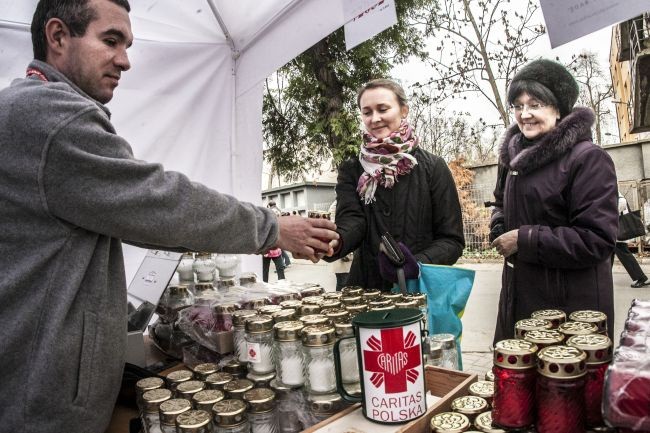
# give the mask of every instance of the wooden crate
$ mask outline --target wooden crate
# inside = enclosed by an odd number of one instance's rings
[[[450,410],[451,403],[455,398],[469,394],[468,390],[470,385],[477,381],[477,375],[469,373],[430,366],[425,366],[425,387],[434,396],[439,398],[436,402],[429,406],[425,414],[421,417],[408,423],[390,425],[374,423],[363,417],[360,403],[358,403],[303,431],[303,433],[345,433],[349,432],[362,433],[430,433],[430,420],[436,414]]]

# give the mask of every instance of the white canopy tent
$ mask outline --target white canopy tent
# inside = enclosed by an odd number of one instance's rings
[[[113,100],[109,104],[117,131],[130,142],[137,158],[162,163],[167,169],[183,172],[193,179],[243,200],[259,203],[261,199],[262,147],[261,125],[263,80],[275,70],[345,23],[344,0],[130,0],[132,28],[136,39],[129,53],[132,69],[124,74]],[[32,55],[29,26],[37,0],[0,0],[0,88],[9,84],[12,79],[23,75]],[[131,278],[146,252],[126,246],[127,281]],[[258,270],[261,265],[258,257],[244,259],[244,268]]]

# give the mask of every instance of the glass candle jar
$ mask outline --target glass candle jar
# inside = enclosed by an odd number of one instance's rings
[[[360,378],[357,353],[357,345],[355,339],[345,339],[340,343],[339,348],[341,367],[341,378],[343,384],[356,384],[360,382]],[[335,323],[335,333],[337,341],[344,337],[350,336],[354,336],[354,330],[351,323]]]
[[[303,386],[305,380],[304,375],[304,356],[302,348],[301,336],[301,332],[305,325],[300,321],[290,321],[286,322],[281,322],[274,325],[274,358],[276,365],[276,369],[277,379],[280,385],[291,387]]]
[[[350,314],[351,319],[355,317],[360,313],[368,311],[368,308],[366,304],[351,304],[345,305],[344,303],[344,307],[346,311]]]
[[[297,413],[301,415],[307,412],[305,396],[301,389],[297,387],[293,388],[280,385],[277,380],[271,382],[270,387],[276,394],[277,407],[279,423],[279,429],[280,433],[299,433],[307,427],[303,421],[302,416],[297,416]]]
[[[271,317],[267,315],[257,315],[246,319],[246,332],[245,336],[249,365],[249,369],[257,374],[266,374],[275,371],[272,355],[273,341],[273,321]]]
[[[363,290],[364,289],[359,286],[346,286],[341,289],[341,293],[342,297],[356,296],[360,296],[363,294]]]
[[[251,427],[251,433],[278,433],[279,428],[277,415],[275,395],[274,391],[268,388],[258,388],[246,392],[243,397],[244,401],[249,405],[248,419]]]
[[[597,334],[607,335],[607,317],[605,313],[597,311],[589,310],[581,310],[572,312],[569,316],[569,320],[579,322],[585,322],[595,324],[597,327]]]
[[[434,433],[459,433],[466,432],[470,427],[470,421],[465,415],[454,412],[442,412],[432,417],[430,422],[431,432]]]
[[[574,335],[584,335],[593,334],[597,333],[598,329],[597,325],[593,323],[585,322],[568,321],[562,324],[557,329],[565,336],[565,340],[569,338]]]
[[[308,410],[311,419],[312,425],[329,418],[336,413],[343,409],[344,405],[343,400],[338,393],[330,393],[326,394],[309,394],[307,398]]]
[[[287,301],[282,301],[279,305],[284,309],[292,309],[298,311],[302,305],[302,301],[298,300],[285,300]]]
[[[362,295],[343,295],[340,299],[343,306],[346,307],[350,305],[356,305],[360,304],[368,306],[366,305],[368,304],[364,302],[361,296]]]
[[[276,323],[288,321],[292,321],[296,320],[296,309],[284,309],[284,308],[280,310],[272,313],[271,316],[273,320],[274,324]]]
[[[385,300],[389,300],[393,303],[399,302],[403,300],[403,296],[400,292],[397,292],[393,293],[382,293],[380,299]]]
[[[436,334],[430,335],[429,339],[435,342],[439,342],[442,347],[442,362],[441,367],[451,369],[458,370],[458,353],[455,338],[452,334],[444,333],[440,334]]]
[[[528,331],[537,330],[548,330],[552,328],[552,324],[549,320],[530,318],[520,320],[515,323],[515,338],[523,339]]]
[[[253,384],[254,388],[268,388],[272,380],[275,379],[276,375],[275,371],[267,374],[256,374],[253,372],[249,372],[245,379],[247,379],[254,383]]]
[[[539,310],[535,311],[531,314],[531,318],[542,319],[550,321],[552,324],[552,329],[557,329],[561,324],[566,322],[566,314],[564,311],[556,309],[546,309],[544,310]]]
[[[538,433],[585,433],[585,410],[584,389],[586,369],[586,353],[577,348],[566,346],[551,346],[541,350],[538,354],[537,369],[539,375],[536,387],[537,418],[536,427]]]
[[[142,396],[144,392],[149,391],[155,389],[163,388],[164,384],[164,379],[157,377],[148,377],[140,380],[136,382],[136,402],[141,415],[143,411],[143,407]]]
[[[213,258],[211,253],[201,252],[197,253],[195,259],[193,263],[193,270],[197,277],[197,282],[211,282],[215,280],[215,276],[216,264]]]
[[[173,323],[178,319],[179,311],[194,304],[194,298],[187,285],[170,285],[164,291],[158,303],[156,310],[161,320],[166,323]]]
[[[187,252],[182,255],[178,266],[176,270],[179,276],[179,282],[182,284],[194,284],[194,273],[193,268],[194,256],[192,252]]]
[[[216,403],[212,409],[214,433],[250,433],[250,425],[247,418],[246,411],[246,404],[243,400],[237,399],[227,399]]]
[[[342,308],[329,308],[321,310],[321,314],[325,315],[329,319],[330,323],[336,324],[339,323],[350,323],[350,315],[348,311]]]
[[[322,309],[322,310],[331,309],[340,309],[342,308],[342,304],[340,300],[341,299],[326,299],[324,298],[320,305]]]
[[[234,378],[232,374],[223,371],[221,372],[217,372],[210,375],[205,379],[206,387],[207,389],[218,390],[222,391],[225,384],[233,380]]]
[[[245,330],[245,324],[247,319],[257,315],[256,310],[239,310],[232,313],[233,327],[233,344],[235,351],[235,355],[236,359],[243,363],[248,363],[248,357],[246,349]]]
[[[324,298],[321,296],[308,296],[302,298],[302,303],[303,305],[307,304],[314,305],[319,305],[323,302]]]
[[[492,411],[488,411],[480,414],[476,417],[474,421],[474,425],[479,432],[490,433],[506,433],[506,431],[494,426],[492,422]]]
[[[492,415],[494,425],[508,429],[525,428],[531,426],[534,421],[535,406],[536,358],[537,346],[527,341],[518,339],[510,339],[497,342],[494,351],[494,391]]]
[[[172,392],[175,392],[178,385],[181,383],[189,381],[193,379],[193,372],[189,370],[185,369],[177,370],[168,373],[165,379],[168,387]]]
[[[585,401],[585,414],[586,424],[589,428],[604,425],[601,409],[601,404],[603,396],[604,380],[606,371],[612,358],[612,343],[608,336],[599,334],[570,337],[567,341],[567,346],[575,347],[584,351],[587,356],[586,362],[585,389],[584,399]]]
[[[299,317],[300,319],[304,316],[316,315],[320,313],[321,309],[320,305],[314,304],[308,304],[302,303],[300,308],[299,311]]]
[[[494,393],[494,382],[484,380],[480,380],[471,384],[469,388],[469,394],[473,396],[481,397],[488,403],[488,407],[491,407],[493,399]]]
[[[222,372],[228,373],[232,375],[234,379],[239,379],[243,378],[247,375],[248,371],[247,363],[242,363],[235,359],[232,359],[222,366]]]
[[[142,396],[143,410],[141,417],[142,425],[145,433],[161,432],[159,413],[159,408],[161,403],[171,399],[172,393],[170,390],[161,388],[156,389],[144,392]]]
[[[381,291],[374,289],[370,289],[363,291],[361,295],[363,302],[368,303],[375,300],[379,299],[381,295]]]
[[[214,389],[209,389],[198,392],[192,396],[192,402],[195,409],[204,410],[210,413],[212,408],[214,404],[224,399],[225,395],[223,391],[218,390]]]
[[[272,304],[268,305],[264,305],[257,309],[258,314],[261,315],[266,315],[271,316],[273,312],[281,311],[283,308],[279,305],[275,304]]]
[[[308,393],[317,394],[328,394],[336,391],[336,385],[333,348],[335,341],[335,329],[328,325],[314,325],[303,328],[302,333],[302,339],[305,364],[305,386]]]
[[[321,314],[311,314],[307,315],[303,315],[298,319],[306,326],[325,324],[329,325],[332,322],[325,315]]]
[[[242,399],[244,393],[249,390],[253,389],[254,385],[253,382],[247,379],[236,379],[232,381],[225,384],[223,390],[226,395],[229,399]]]
[[[418,304],[416,300],[405,300],[407,299],[395,302],[394,303],[395,308],[401,309],[406,308],[418,308]]]
[[[564,334],[554,329],[549,329],[547,330],[532,330],[525,333],[524,340],[525,340],[535,344],[538,348],[538,350],[549,346],[562,344],[564,340]]]
[[[176,419],[176,433],[212,433],[211,416],[209,412],[202,410],[191,410],[179,414]]]
[[[175,422],[178,415],[192,409],[192,405],[189,400],[182,398],[176,398],[168,400],[161,403],[159,407],[159,416],[162,433],[176,433],[176,426]]]
[[[474,423],[474,419],[481,413],[488,410],[488,404],[486,400],[481,397],[475,396],[462,396],[453,400],[451,404],[451,410],[454,412],[460,413],[464,415],[469,419],[470,423]]]
[[[218,372],[219,368],[217,364],[213,363],[202,363],[195,365],[192,369],[196,378],[201,381],[205,381],[208,376],[214,373]]]
[[[368,307],[369,305],[370,310],[374,310],[378,308],[383,307],[394,306],[392,301],[391,300],[378,298],[378,299],[371,301],[368,302]]]
[[[205,383],[201,381],[195,380],[191,380],[179,384],[176,388],[175,394],[176,398],[183,398],[191,401],[192,396],[205,388]]]

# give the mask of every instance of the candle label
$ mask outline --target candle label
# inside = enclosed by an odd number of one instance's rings
[[[424,378],[420,332],[420,323],[415,323],[394,328],[373,329],[359,328],[361,357],[363,366],[364,400],[365,416],[371,420],[386,423],[403,423],[419,417],[425,413],[426,409]]]
[[[263,362],[261,358],[262,357],[260,343],[246,342],[247,361],[256,364]]]

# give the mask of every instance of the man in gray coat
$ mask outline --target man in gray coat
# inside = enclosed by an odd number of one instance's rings
[[[181,173],[165,171],[162,166],[135,159],[128,143],[115,133],[106,104],[110,100],[122,74],[130,68],[126,50],[132,42],[128,0],[40,0],[33,17],[32,34],[35,60],[28,66],[26,78],[16,80],[0,93],[0,268],[3,274],[0,280],[0,430],[10,432],[103,432],[108,424],[121,381],[126,339],[126,286],[121,241],[165,249],[183,249],[230,253],[263,253],[274,246],[316,259],[317,251],[332,253],[327,241],[336,239],[335,225],[326,220],[297,217],[276,217],[271,210],[245,203],[191,181]]]

